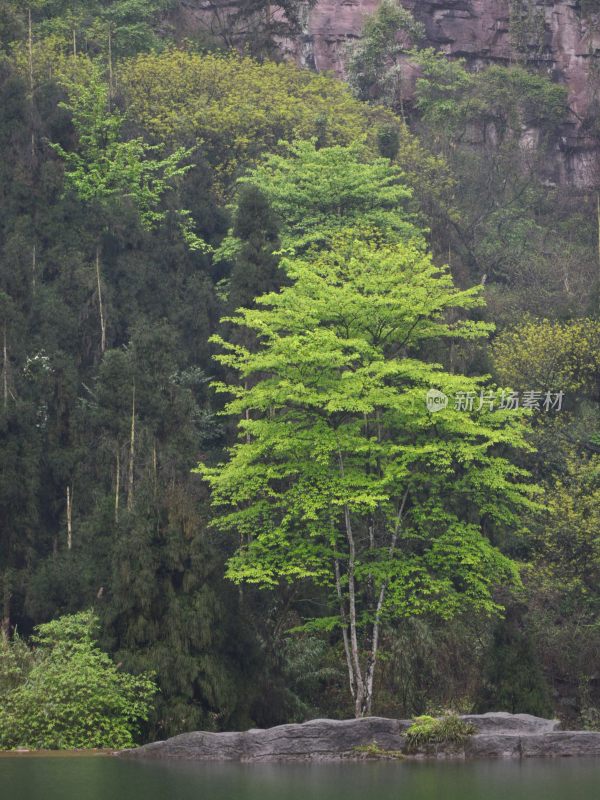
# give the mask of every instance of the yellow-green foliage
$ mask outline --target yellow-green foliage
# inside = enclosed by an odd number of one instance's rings
[[[574,592],[584,598],[588,595],[596,593],[600,576],[600,456],[594,455],[588,458],[578,458],[574,453],[567,456],[564,474],[545,490],[545,503],[548,514],[543,527],[537,535],[537,562],[534,566],[535,581],[554,581],[559,590]]]
[[[497,374],[501,383],[517,389],[542,389],[570,391],[587,390],[592,391],[600,366],[600,322],[588,319],[580,319],[568,322],[542,320],[532,320],[501,334],[494,343],[492,353]]]
[[[382,110],[374,110],[354,99],[346,85],[326,75],[317,75],[289,64],[267,62],[262,64],[248,57],[214,54],[202,55],[175,50],[160,54],[141,55],[122,63],[119,72],[119,85],[124,94],[129,112],[154,140],[189,145],[200,140],[206,154],[224,178],[229,178],[264,151],[273,151],[280,140],[316,137],[322,145],[340,144],[346,145],[366,137],[375,145],[375,118],[393,120],[393,116]]]
[[[31,79],[34,89],[53,80],[61,85],[66,82],[83,84],[96,74],[102,71],[101,65],[96,63],[85,54],[79,54],[75,56],[66,48],[64,40],[54,35],[49,35],[44,38],[32,41],[31,52],[27,41],[16,41],[11,46],[12,60],[17,71],[29,85]]]
[[[437,718],[425,715],[414,718],[413,725],[406,731],[406,749],[413,752],[423,747],[436,744],[449,745],[463,745],[475,732],[475,728],[472,724],[464,722],[459,716],[450,714]]]

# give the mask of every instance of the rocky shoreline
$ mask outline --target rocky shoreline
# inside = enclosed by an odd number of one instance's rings
[[[119,753],[120,757],[209,761],[264,762],[283,761],[334,761],[372,757],[392,757],[405,751],[405,732],[411,721],[374,717],[344,720],[318,719],[299,724],[289,724],[267,729],[253,729],[243,732],[216,733],[201,731],[187,733]],[[559,730],[560,722],[528,715],[494,712],[481,715],[464,715],[462,719],[472,724],[477,732],[462,746],[431,745],[409,757],[416,758],[458,759],[600,756],[600,732]]]

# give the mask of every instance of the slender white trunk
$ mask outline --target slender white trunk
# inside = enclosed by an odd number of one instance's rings
[[[112,46],[112,31],[109,23],[108,30],[108,67],[109,89],[109,94],[108,98],[109,104],[109,112],[111,109],[113,94],[113,69]]]
[[[11,616],[11,607],[12,593],[9,586],[5,585],[3,589],[2,608],[2,617],[0,623],[0,630],[2,637],[6,640],[8,640],[10,632]]]
[[[131,415],[130,438],[129,466],[128,481],[127,507],[129,511],[133,508],[134,492],[134,472],[135,450],[135,415],[136,411],[135,402],[135,380],[132,386],[132,406]]]
[[[246,407],[244,414],[246,420],[250,420],[250,410]],[[246,434],[246,443],[250,443],[251,439],[249,431],[247,429]],[[247,393],[249,387],[248,386],[248,381],[244,381],[244,389]]]
[[[8,400],[8,359],[7,336],[7,331],[6,320],[3,327],[3,372],[2,370],[3,378],[3,401],[4,411],[7,412]]]
[[[121,470],[120,465],[120,450],[119,445],[117,442],[116,453],[115,484],[114,518],[116,523],[118,523],[119,515],[120,484],[120,474]]]
[[[67,525],[67,549],[70,550],[72,549],[72,514],[73,492],[71,488],[67,485],[66,492],[66,503]]]
[[[32,294],[35,295],[36,289],[36,279],[37,263],[37,259],[36,244],[33,244],[32,251]]]
[[[32,21],[31,7],[29,7],[28,12],[28,56],[29,76],[30,92],[33,93],[34,82],[33,65],[33,44]]]
[[[157,449],[156,438],[153,441],[153,451],[152,455],[153,473],[153,490],[155,499],[156,499],[158,483],[157,476]]]
[[[33,54],[33,41],[32,18],[31,7],[29,7],[28,12],[28,57],[29,77],[30,103],[33,103],[34,81]],[[32,126],[31,135],[31,151],[32,165],[35,158],[35,135]],[[33,113],[31,117],[33,121]]]
[[[101,336],[101,353],[103,354],[106,349],[106,323],[104,313],[101,284],[100,263],[100,246],[97,244],[96,251],[96,276],[97,284],[98,302]]]
[[[345,609],[341,587],[341,577],[339,560],[335,559],[334,564],[336,584],[336,589],[339,602],[340,614],[342,626],[342,633],[344,649],[348,671],[349,679],[349,685],[352,698],[355,698],[356,691],[353,664],[349,643],[347,614]]]
[[[355,577],[356,551],[349,507],[345,503],[344,508],[344,523],[346,536],[348,544],[348,565],[347,569],[348,591],[348,612],[350,635],[350,645],[354,675],[355,693],[355,714],[357,718],[363,715],[364,692],[365,688],[360,661],[357,626]],[[340,475],[344,477],[344,464],[342,454],[339,450]]]
[[[387,590],[388,582],[384,580],[380,588],[373,625],[371,649],[369,656],[366,673],[365,710],[366,715],[370,715],[372,710],[373,691],[375,671],[377,662],[381,619]],[[395,551],[404,513],[405,508],[408,497],[408,490],[406,490],[403,496],[397,515],[388,553],[388,557],[391,561]]]

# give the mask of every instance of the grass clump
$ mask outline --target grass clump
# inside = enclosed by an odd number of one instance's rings
[[[460,717],[454,714],[447,714],[440,718],[425,715],[414,718],[412,726],[406,732],[406,751],[413,752],[431,745],[462,745],[475,733],[476,729],[471,723],[464,722]]]
[[[387,750],[380,747],[378,743],[375,740],[369,744],[357,746],[353,747],[353,751],[364,756],[369,759],[401,759],[405,757],[401,751],[393,750]]]

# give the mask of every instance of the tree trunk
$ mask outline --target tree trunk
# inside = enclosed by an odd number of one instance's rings
[[[113,69],[112,46],[112,31],[109,23],[108,30],[108,66],[109,92],[108,96],[109,112],[111,111],[112,102],[113,94]]]
[[[36,245],[34,242],[32,249],[32,294],[35,295],[36,289],[36,268],[37,260]]]
[[[6,320],[3,327],[3,400],[4,412],[7,412],[8,400],[8,360],[7,339]]]
[[[131,417],[130,440],[128,483],[127,507],[129,511],[133,508],[134,490],[134,471],[135,449],[135,380],[132,386],[132,406]]]
[[[102,294],[100,268],[100,245],[97,245],[96,250],[96,274],[98,298],[99,315],[101,334],[101,353],[103,354],[106,349],[106,323],[104,313]]]
[[[2,604],[2,616],[0,622],[0,633],[5,640],[8,640],[10,632],[11,622],[11,608],[12,592],[9,583],[9,578],[5,572],[3,583]]]
[[[29,7],[28,12],[28,50],[29,84],[31,94],[33,94],[34,83],[33,64],[33,40],[31,7]]]
[[[383,609],[388,586],[387,581],[383,581],[379,590],[370,639],[370,648],[364,673],[360,663],[356,615],[356,591],[354,577],[354,571],[356,559],[354,538],[349,509],[344,506],[344,521],[349,548],[348,567],[348,597],[349,611],[346,615],[341,588],[341,578],[339,562],[335,561],[336,588],[340,606],[344,646],[348,668],[351,695],[355,702],[355,718],[372,715],[374,680],[378,661],[380,632]],[[408,497],[408,490],[406,490],[400,503],[388,550],[389,560],[394,555]],[[340,471],[343,476],[343,459],[340,452]],[[348,637],[348,626],[351,631]]]
[[[70,550],[72,549],[72,513],[73,493],[71,488],[67,485],[66,492],[66,503],[67,525],[67,549]]]
[[[32,18],[31,7],[29,7],[28,12],[28,60],[29,82],[29,97],[31,121],[31,152],[32,168],[35,161],[35,132],[33,126],[33,105],[34,83],[33,54],[33,39]]]
[[[153,451],[152,455],[153,473],[153,487],[154,499],[156,500],[158,486],[157,471],[158,466],[157,453],[157,447],[156,440],[154,437],[153,442]]]
[[[353,667],[355,691],[355,714],[357,718],[364,715],[363,709],[365,694],[365,687],[360,662],[357,627],[355,581],[354,577],[356,560],[355,544],[350,515],[349,507],[344,504],[344,521],[346,536],[348,544],[348,566],[347,570],[348,588],[348,613],[350,632],[350,638],[351,662]],[[342,454],[339,450],[340,475],[344,477],[344,464]]]
[[[115,487],[114,515],[115,524],[118,523],[119,515],[119,506],[120,484],[120,450],[119,445],[117,442],[116,453]]]
[[[373,690],[375,673],[378,655],[379,638],[382,612],[388,585],[384,579],[380,589],[373,625],[371,644],[371,650],[368,658],[365,681],[364,715],[370,715],[372,712]],[[397,514],[396,521],[390,543],[388,554],[390,561],[394,554],[408,497],[408,488],[404,494]]]
[[[348,570],[348,597],[350,632],[350,642],[354,672],[354,680],[356,689],[355,702],[355,714],[357,718],[363,715],[363,706],[365,689],[360,662],[356,612],[355,578],[354,577],[356,558],[354,541],[349,510],[348,506],[344,506],[344,514],[346,533],[349,547]]]
[[[352,698],[355,698],[355,685],[353,665],[349,644],[347,615],[344,605],[343,597],[341,589],[341,578],[339,560],[335,559],[334,564],[336,583],[336,589],[339,602],[340,614],[342,625],[342,635],[349,677],[349,685]]]

